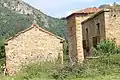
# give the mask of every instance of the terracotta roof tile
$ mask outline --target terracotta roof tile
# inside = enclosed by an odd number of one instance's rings
[[[95,13],[100,11],[102,9],[98,8],[92,7],[94,8],[87,8],[74,12],[75,13]]]
[[[92,7],[91,8],[87,8],[80,10],[79,10],[75,12],[74,12],[65,18],[68,18],[73,15],[76,14],[85,14],[96,13],[100,11],[101,9],[100,8]]]

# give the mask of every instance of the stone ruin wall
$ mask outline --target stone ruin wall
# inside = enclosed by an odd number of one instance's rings
[[[60,55],[61,61],[62,63],[63,61],[63,44],[59,42],[62,40],[56,38],[55,36],[52,36],[46,33],[41,31],[37,28],[32,28],[31,30],[27,31],[26,32],[21,34],[13,39],[8,41],[8,45],[5,46],[6,54],[6,68],[9,75],[13,75],[17,73],[22,67],[28,64],[32,63],[36,61],[49,61],[54,62],[59,59],[58,58]]]
[[[71,63],[75,63],[76,61],[76,56],[77,56],[76,52],[77,54],[76,49],[76,27],[75,29],[76,24],[75,26],[76,21],[75,20],[75,16],[73,16],[69,18],[67,22],[67,32],[68,44],[69,48],[68,46],[69,50],[69,58]]]
[[[77,58],[79,63],[83,62],[84,58],[83,44],[83,38],[82,33],[83,35],[82,31],[82,27],[81,22],[88,18],[88,17],[92,15],[93,14],[90,14],[86,15],[82,14],[80,15],[76,15],[75,19],[76,21],[76,39],[77,53]]]
[[[84,58],[83,48],[82,44],[83,46],[82,41],[82,27],[81,22],[90,16],[91,15],[87,15],[81,14],[83,15],[79,14],[78,15],[76,14],[71,16],[67,19],[67,32],[68,36],[67,34],[68,39],[69,51],[70,62],[74,64],[74,63],[79,62],[77,63],[81,62],[79,63],[83,62]]]
[[[106,22],[105,26],[106,34],[106,38],[110,39],[114,39],[116,42],[116,44],[120,45],[120,6],[118,7],[113,7],[108,11],[110,12],[105,12],[105,24]]]
[[[87,46],[85,47],[89,47],[89,51],[88,54],[84,48],[85,57],[86,56],[90,56],[92,53],[92,49],[94,41],[93,43],[93,37],[96,37],[97,35],[97,26],[98,28],[97,24],[99,23],[100,31],[100,40],[106,39],[105,38],[105,24],[104,13],[101,13],[96,16],[94,15],[93,17],[82,23],[82,28],[83,36],[83,40],[87,41],[87,35],[86,37],[87,34],[86,29],[88,29],[88,42],[86,42],[86,44]]]

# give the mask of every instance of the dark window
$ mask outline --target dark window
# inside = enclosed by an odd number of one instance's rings
[[[98,36],[95,37],[94,36],[92,42],[93,40],[93,47],[96,47],[99,42],[100,44],[100,37]]]
[[[86,28],[86,40],[88,40],[89,39],[88,34],[88,28]]]
[[[97,37],[93,37],[93,41],[92,39],[93,43],[93,47],[96,47],[97,45]]]
[[[70,27],[70,31],[72,31],[72,27]]]
[[[96,38],[97,36],[97,42],[100,42],[100,23],[98,23],[97,26],[97,33]]]
[[[89,52],[89,37],[88,32],[88,28],[86,28],[86,52]]]
[[[86,49],[86,40],[83,40],[83,48]]]
[[[113,16],[116,17],[116,15]]]
[[[97,26],[97,36],[100,36],[100,23],[98,23]]]

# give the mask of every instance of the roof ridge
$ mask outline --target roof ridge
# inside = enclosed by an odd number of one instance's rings
[[[50,35],[54,36],[59,39],[63,40],[65,39],[61,37],[54,34],[53,33],[46,30],[42,28],[37,24],[32,24],[31,26],[17,33],[13,36],[9,37],[5,42],[9,42],[8,41],[13,39],[23,33],[24,33],[29,30],[35,27],[44,32]]]
[[[109,12],[111,10],[107,9],[101,9],[101,10],[89,17],[80,23],[83,24],[85,22],[86,22],[91,19],[95,17],[101,13],[105,12]]]
[[[87,7],[89,8],[85,8],[77,11],[74,13],[86,13],[97,12],[102,9],[95,7]]]
[[[37,24],[33,24],[33,26],[35,26],[39,29],[50,35],[54,36],[60,39],[64,40],[65,39],[61,37],[56,35],[49,31],[41,27]]]
[[[87,14],[99,12],[101,9],[96,7],[87,7],[89,8],[85,8],[74,12],[67,16],[66,18],[68,18],[73,15],[76,14]]]

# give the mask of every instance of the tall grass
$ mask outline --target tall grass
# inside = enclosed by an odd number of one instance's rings
[[[110,57],[104,56],[106,57],[101,57],[97,59],[93,59],[89,60],[90,59],[85,60],[83,64],[82,65],[78,65],[71,67],[58,64],[48,63],[41,63],[39,62],[26,66],[26,68],[22,69],[22,71],[17,74],[18,75],[12,77],[8,77],[0,76],[1,77],[0,80],[78,80],[76,79],[81,80],[91,80],[93,79],[91,78],[96,78],[92,80],[94,80],[97,79],[101,80],[105,80],[103,79],[106,78],[106,80],[118,80],[114,78],[118,77],[120,79],[119,75],[120,73],[120,54],[115,54],[113,55],[108,56]],[[108,79],[108,76],[111,76],[111,79]]]

